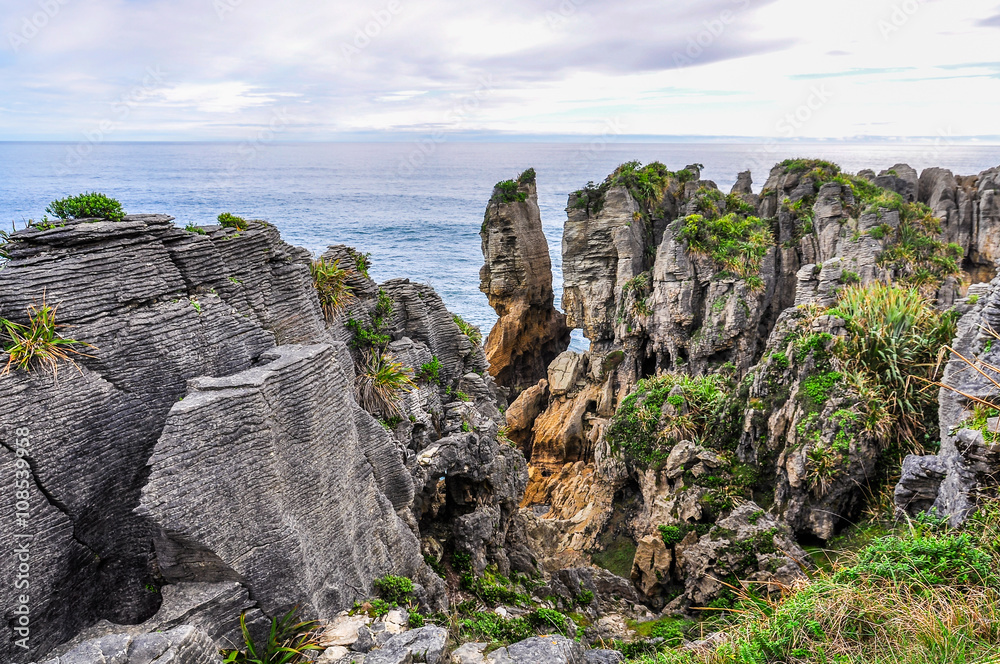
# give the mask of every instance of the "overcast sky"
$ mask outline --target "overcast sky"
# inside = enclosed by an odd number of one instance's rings
[[[77,140],[89,134],[104,140],[244,140],[270,128],[280,140],[329,140],[427,135],[442,131],[452,135],[629,135],[839,138],[866,136],[1000,136],[1000,0],[623,0],[517,0],[485,3],[441,0],[282,0],[0,0],[0,140]]]

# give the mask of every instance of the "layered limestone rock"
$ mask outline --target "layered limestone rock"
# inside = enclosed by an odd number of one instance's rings
[[[565,308],[568,322],[592,341],[589,352],[563,354],[551,363],[547,377],[514,403],[508,413],[509,434],[528,456],[530,480],[523,505],[529,535],[548,569],[586,562],[592,554],[625,540],[637,543],[632,579],[650,595],[697,602],[719,591],[682,586],[677,553],[664,545],[656,528],[703,529],[731,516],[741,500],[757,499],[788,540],[800,536],[828,539],[865,508],[865,488],[877,481],[882,446],[862,423],[865,401],[839,378],[831,359],[832,345],[847,334],[844,320],[824,314],[846,286],[908,279],[933,283],[940,307],[962,306],[967,289],[993,274],[990,244],[996,236],[997,168],[968,179],[929,169],[922,176],[905,164],[849,177],[827,162],[795,160],[774,167],[759,197],[752,192],[750,173],[741,174],[728,197],[700,176],[697,165],[672,173],[659,165],[623,165],[603,183],[570,195],[564,237]],[[625,463],[604,438],[623,400],[641,380],[668,375],[728,375],[732,428],[713,450],[679,437],[670,458],[650,465]],[[743,277],[721,262],[753,231],[766,239],[762,246],[744,246],[758,257]],[[675,387],[659,415],[663,427],[689,410],[686,393]],[[794,557],[763,563],[755,573],[787,580],[795,574]],[[906,243],[914,232],[933,241],[934,258],[925,260]],[[712,236],[698,238],[692,214],[718,222]],[[971,278],[962,282],[948,260],[964,263]],[[928,460],[935,492],[942,473]],[[942,217],[939,231],[920,203]],[[969,453],[984,470],[982,445]]]
[[[156,630],[198,624],[219,642],[234,638],[240,611],[249,608],[252,625],[298,604],[306,617],[327,617],[373,594],[373,579],[392,572],[416,579],[415,597],[428,609],[444,607],[444,583],[422,561],[428,539],[468,553],[480,570],[492,562],[504,569],[534,570],[517,510],[528,477],[519,451],[499,443],[497,394],[482,349],[462,333],[433,289],[398,279],[379,286],[366,277],[366,257],[346,247],[333,247],[328,255],[347,269],[353,298],[327,322],[312,285],[309,252],[286,245],[271,225],[254,221],[246,231],[207,226],[202,234],[179,229],[165,215],[135,215],[117,223],[79,219],[51,229],[18,231],[6,248],[11,258],[0,272],[0,316],[27,325],[30,307],[53,306],[62,334],[92,345],[79,347],[78,369],[63,363],[58,375],[15,370],[0,376],[6,419],[18,438],[1,441],[0,465],[12,475],[24,471],[31,517],[20,531],[3,522],[0,582],[13,586],[17,537],[31,535],[31,652],[38,657],[85,629],[139,638],[129,624]],[[382,423],[355,403],[353,384],[363,358],[363,339],[373,339],[421,380],[400,402],[401,417]],[[166,602],[176,588],[236,586],[206,601]],[[0,605],[7,622],[12,621],[16,597],[4,593]],[[12,493],[0,499],[10,514],[16,510]],[[12,658],[11,642],[3,640],[0,659]],[[436,357],[436,375],[420,373]]]
[[[480,274],[480,290],[486,294],[499,319],[490,332],[485,347],[490,372],[501,386],[511,388],[517,392],[534,385],[546,375],[546,369],[552,360],[569,346],[570,334],[563,314],[555,309],[550,259],[540,217],[534,171],[530,169],[519,176],[518,180],[498,184],[487,207],[481,233],[485,263]]]

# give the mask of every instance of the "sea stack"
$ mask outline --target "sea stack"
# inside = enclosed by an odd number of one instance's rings
[[[565,316],[554,308],[551,263],[540,217],[534,170],[529,168],[516,179],[497,183],[487,207],[481,233],[485,263],[480,274],[480,288],[499,317],[484,346],[491,373],[500,385],[519,392],[545,378],[549,363],[570,346],[570,330],[566,327]]]

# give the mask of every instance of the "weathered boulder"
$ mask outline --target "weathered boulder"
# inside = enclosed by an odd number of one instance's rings
[[[530,169],[518,177],[516,192],[505,191],[498,184],[487,207],[481,233],[485,263],[481,271],[481,289],[500,318],[490,332],[485,349],[491,373],[500,385],[519,391],[536,383],[545,376],[546,368],[552,359],[569,346],[570,334],[563,314],[555,309],[550,258],[538,207],[534,171]]]
[[[162,633],[145,633],[137,636],[126,634],[113,634],[85,642],[64,655],[46,660],[41,664],[96,664],[105,662],[119,664],[149,664],[156,662],[175,664],[222,664],[222,658],[215,643],[202,631],[189,625],[184,625]]]
[[[583,664],[587,662],[586,657],[587,650],[582,644],[562,636],[555,635],[549,636],[534,637],[494,651],[488,655],[487,660],[488,664]]]
[[[414,662],[424,662],[428,664],[438,664],[443,661],[443,655],[448,636],[447,630],[437,626],[429,626],[407,631],[392,637],[378,648],[368,653],[364,660],[366,664],[410,664]]]
[[[421,563],[416,538],[394,512],[409,505],[413,495],[411,478],[388,436],[361,438],[355,420],[371,417],[341,397],[351,389],[331,346],[283,346],[261,357],[258,367],[223,378],[193,380],[185,398],[172,408],[150,462],[151,474],[143,490],[139,510],[161,529],[158,548],[161,571],[166,579],[245,578],[265,614],[275,615],[288,606],[299,605],[305,614],[328,619],[363,596],[373,579],[391,573],[414,577]],[[236,469],[221,476],[204,473],[206,465]],[[318,521],[313,516],[320,513],[329,517]],[[309,579],[324,579],[316,586]]]

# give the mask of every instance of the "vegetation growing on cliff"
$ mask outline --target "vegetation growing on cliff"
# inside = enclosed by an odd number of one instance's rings
[[[280,618],[273,618],[265,640],[256,639],[246,624],[246,611],[240,615],[240,629],[244,644],[243,649],[221,650],[224,664],[298,664],[310,661],[309,653],[323,650],[316,637],[319,626],[318,621],[300,621],[297,616],[297,609],[293,609]]]
[[[881,218],[885,211],[897,212],[899,216],[898,227],[885,223],[869,231],[868,235],[883,242],[884,249],[878,259],[879,266],[895,271],[895,281],[909,285],[934,290],[945,278],[961,274],[960,263],[964,252],[961,246],[940,241],[940,221],[934,217],[931,209],[920,202],[907,202],[899,193],[885,189],[861,177],[841,172],[839,166],[826,161],[794,159],[779,164],[790,174],[798,173],[813,181],[813,191],[797,201],[784,200],[781,207],[796,220],[796,230],[790,246],[796,246],[801,238],[813,232],[813,209],[820,189],[825,183],[836,182],[843,187],[842,201],[847,212],[856,219],[867,214],[874,214]]]
[[[412,378],[412,371],[393,357],[376,349],[365,352],[355,380],[355,388],[358,404],[367,411],[385,419],[402,418],[403,412],[399,405],[402,395],[417,387]]]
[[[460,331],[471,340],[474,345],[481,345],[482,341],[483,341],[482,334],[478,327],[474,326],[466,321],[460,316],[456,314],[453,314],[453,319]]]
[[[848,286],[840,293],[837,306],[828,313],[845,319],[849,336],[835,345],[834,352],[840,361],[844,380],[861,395],[866,417],[865,426],[887,444],[899,441],[918,447],[936,440],[937,390],[928,388],[939,377],[944,349],[957,332],[957,311],[940,312],[915,288],[876,283]]]
[[[393,303],[391,298],[381,287],[378,292],[378,297],[371,325],[367,326],[361,321],[352,317],[344,325],[353,331],[353,337],[351,341],[351,346],[358,349],[383,348],[389,344],[391,337],[387,332],[389,319],[393,312]]]
[[[775,242],[769,224],[755,216],[744,216],[736,211],[720,216],[714,207],[706,209],[707,217],[700,214],[693,214],[685,218],[676,239],[687,243],[690,251],[711,257],[720,268],[743,279],[752,291],[762,290],[765,284],[760,274],[762,261]]]
[[[313,282],[324,316],[328,322],[332,321],[341,310],[355,297],[351,286],[347,283],[350,276],[349,271],[339,266],[339,261],[335,260],[331,262],[322,257],[310,263],[310,270]]]
[[[50,371],[53,375],[57,373],[59,363],[67,362],[75,366],[73,356],[88,356],[77,347],[92,348],[91,344],[63,337],[57,330],[62,326],[56,323],[56,310],[58,306],[49,306],[44,299],[41,305],[29,305],[27,312],[28,324],[20,324],[0,317],[0,347],[8,356],[7,362],[0,375],[8,374],[12,369],[28,371],[35,367]]]
[[[51,214],[61,220],[95,218],[118,222],[124,219],[125,213],[120,202],[101,193],[95,192],[89,192],[78,195],[52,201],[46,208],[46,213]]]
[[[941,662],[992,662],[1000,655],[1000,537],[1000,510],[996,501],[989,501],[961,531],[950,530],[943,522],[927,517],[891,528],[888,534],[876,538],[855,553],[843,553],[831,568],[816,572],[809,581],[783,588],[780,597],[770,599],[756,592],[754,585],[736,586],[738,602],[716,644],[699,650],[668,650],[627,660],[632,664],[775,664],[779,662],[824,662],[850,664],[929,664]]]
[[[595,214],[603,210],[605,196],[608,190],[617,186],[625,187],[637,202],[647,207],[651,207],[662,200],[671,183],[680,185],[694,178],[694,173],[686,169],[675,173],[659,162],[652,162],[644,166],[638,161],[632,161],[622,164],[599,185],[589,182],[585,188],[574,192],[571,207],[577,209],[585,209]]]
[[[225,212],[218,215],[217,220],[221,226],[228,228],[232,228],[238,231],[244,231],[248,229],[248,223],[244,218],[234,215],[228,212]]]
[[[634,391],[622,400],[606,433],[606,438],[612,449],[620,453],[629,461],[639,467],[653,466],[666,460],[673,446],[684,439],[701,440],[708,436],[710,426],[718,420],[726,405],[727,397],[733,386],[729,379],[719,374],[695,378],[680,374],[667,374],[659,377],[640,380]]]
[[[527,192],[520,191],[520,187],[527,185],[535,181],[536,175],[533,168],[529,168],[520,174],[516,179],[502,181],[496,184],[493,193],[492,200],[505,204],[517,202],[525,202],[528,196]]]

